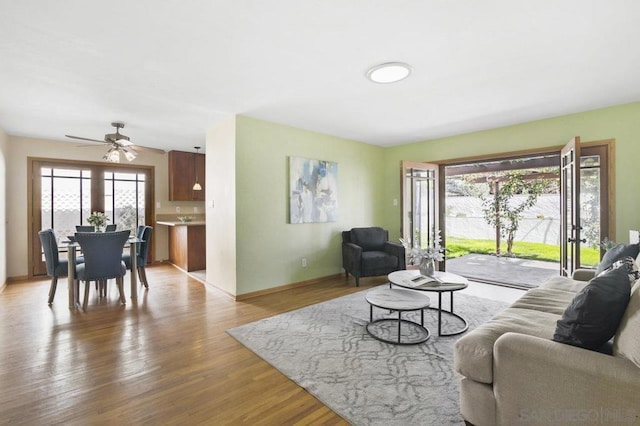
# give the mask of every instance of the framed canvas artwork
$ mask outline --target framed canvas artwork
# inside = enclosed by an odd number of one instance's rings
[[[337,186],[337,175],[338,163],[329,161],[308,159],[299,157],[289,157],[290,201],[289,220],[291,224],[322,222],[335,222],[337,218],[338,207]]]

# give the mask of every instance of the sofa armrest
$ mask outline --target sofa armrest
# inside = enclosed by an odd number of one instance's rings
[[[536,337],[515,333],[506,333],[496,341],[494,348],[494,394],[496,398],[498,424],[510,425],[525,424],[529,425],[568,424],[607,424],[620,422],[634,424],[640,420],[640,409],[637,404],[640,393],[640,368],[627,359],[604,354]]]
[[[576,269],[572,275],[572,279],[574,280],[581,281],[588,281],[595,277],[595,269],[588,269],[578,268],[580,269]]]
[[[398,257],[399,263],[398,269],[401,270],[406,269],[406,262],[405,249],[403,245],[398,243],[387,241],[385,244],[385,252],[394,256]]]

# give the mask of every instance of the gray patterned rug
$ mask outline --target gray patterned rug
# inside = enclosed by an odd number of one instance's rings
[[[459,414],[458,386],[453,367],[453,345],[459,336],[437,337],[437,314],[430,310],[425,313],[425,324],[432,332],[430,339],[421,345],[402,346],[383,343],[370,337],[365,330],[369,317],[369,306],[365,300],[366,291],[353,294],[227,330],[229,334],[309,392],[350,423],[357,425],[427,425],[464,424]],[[471,330],[508,306],[504,303],[457,293],[454,297],[455,312],[466,318]],[[461,323],[455,318],[443,319],[443,333],[460,327]],[[374,319],[389,316],[389,312],[374,308]],[[433,304],[437,306],[437,294],[427,292]],[[419,314],[405,313],[403,317],[419,320]]]

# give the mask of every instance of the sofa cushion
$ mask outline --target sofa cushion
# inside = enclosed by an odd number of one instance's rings
[[[388,239],[388,233],[385,229],[378,227],[370,227],[368,228],[353,228],[351,231],[351,241],[357,245],[361,246],[364,251],[384,251],[385,244]]]
[[[638,281],[632,289],[629,303],[620,323],[619,327],[614,338],[613,352],[615,356],[621,356],[633,362],[636,366],[640,367],[640,281]]]
[[[602,272],[611,267],[614,262],[625,257],[631,257],[635,259],[639,255],[640,249],[640,244],[619,244],[606,251],[596,270],[596,276]]]
[[[544,288],[560,290],[570,292],[574,294],[583,289],[588,283],[588,281],[575,280],[571,278],[562,276],[553,276],[548,279],[537,288]],[[593,278],[594,274],[591,278]]]
[[[515,332],[550,339],[553,335],[559,315],[538,310],[517,308],[510,307],[497,315],[488,322],[479,326],[474,330],[460,338],[455,344],[454,367],[459,374],[476,381],[489,384],[493,382],[493,350],[495,341],[506,332]]]
[[[592,279],[587,286],[577,293],[558,321],[553,340],[559,342],[594,350],[599,348],[614,336],[629,301],[630,293],[628,264],[623,264],[618,267],[605,272]]]
[[[574,292],[567,291],[550,288],[535,288],[528,291],[510,306],[516,308],[536,310],[555,314],[561,316],[564,312],[566,308],[572,301],[575,296]]]

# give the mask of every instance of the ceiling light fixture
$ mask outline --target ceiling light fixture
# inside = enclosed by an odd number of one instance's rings
[[[402,80],[408,77],[411,73],[411,68],[408,64],[400,62],[390,62],[377,65],[370,68],[366,73],[367,78],[376,83],[384,84],[389,83],[394,83]]]
[[[128,148],[128,147],[113,143],[103,157],[103,160],[114,163],[120,163],[120,153],[122,152],[127,160],[130,162],[136,158],[137,154],[133,150]]]
[[[196,153],[194,156],[195,179],[195,183],[192,188],[194,191],[198,191],[202,190],[202,187],[199,182],[198,177],[197,160],[197,156],[200,148],[201,147],[198,146],[194,147],[196,149]]]

